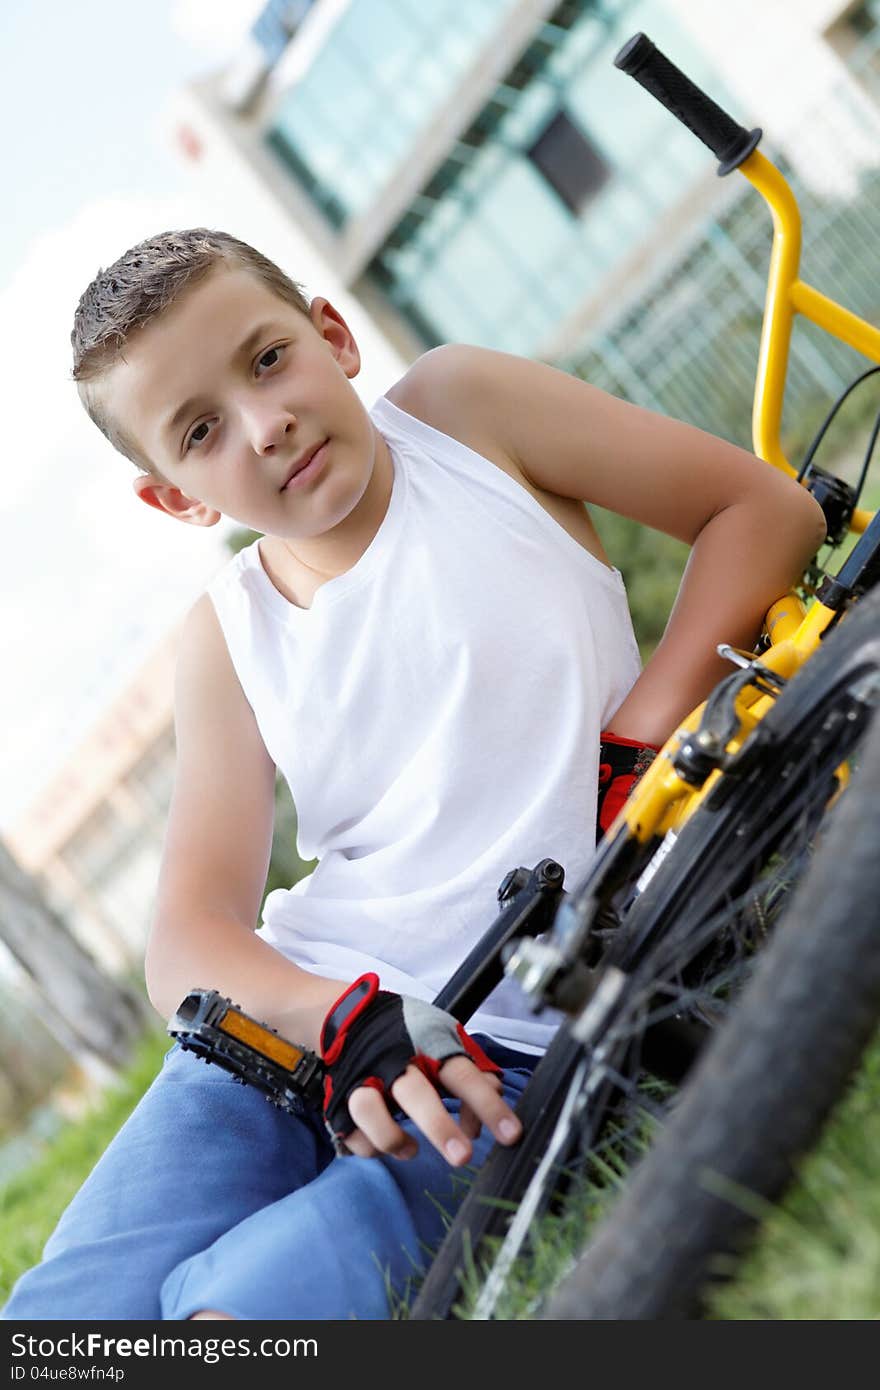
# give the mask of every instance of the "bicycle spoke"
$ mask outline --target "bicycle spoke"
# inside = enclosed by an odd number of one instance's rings
[[[476,1320],[485,1320],[491,1317],[505,1288],[510,1271],[521,1251],[537,1216],[549,1198],[558,1176],[558,1164],[567,1144],[578,1107],[583,1104],[584,1083],[589,1071],[589,1059],[585,1057],[577,1069],[548,1147],[490,1267],[472,1316]]]

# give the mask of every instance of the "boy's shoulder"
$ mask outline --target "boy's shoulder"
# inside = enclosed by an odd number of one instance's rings
[[[492,382],[503,374],[508,355],[469,345],[450,343],[431,349],[418,358],[399,381],[386,392],[386,398],[402,410],[482,454],[507,471],[518,474],[520,470],[499,430],[499,416],[493,405]]]
[[[479,415],[481,394],[479,381],[496,366],[495,360],[503,355],[488,350],[463,344],[448,343],[428,350],[415,360],[404,375],[386,393],[387,399],[408,413],[448,432],[447,426],[459,420],[468,420]]]

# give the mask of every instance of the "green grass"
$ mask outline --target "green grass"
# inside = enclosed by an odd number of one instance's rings
[[[791,1320],[874,1320],[880,1317],[880,1184],[876,1157],[880,1151],[880,1038],[869,1051],[853,1086],[839,1107],[816,1150],[803,1162],[798,1182],[781,1206],[771,1211],[764,1223],[760,1239],[739,1269],[736,1280],[716,1295],[711,1309],[715,1318]]]
[[[81,1120],[68,1124],[47,1146],[43,1156],[0,1189],[0,1304],[5,1301],[18,1275],[39,1261],[43,1246],[65,1207],[156,1075],[172,1042],[162,1030],[145,1037],[135,1058],[92,1111]]]

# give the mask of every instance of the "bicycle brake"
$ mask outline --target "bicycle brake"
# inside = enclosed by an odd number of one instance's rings
[[[742,652],[725,644],[719,644],[718,654],[730,660],[740,669],[717,685],[708,698],[698,728],[686,735],[672,757],[673,767],[680,777],[691,786],[701,786],[712,771],[728,766],[727,746],[741,724],[735,703],[741,691],[749,686],[764,694],[776,697],[787,682],[785,677],[773,671],[752,654]]]
[[[167,1024],[167,1032],[178,1041],[182,1049],[231,1073],[238,1082],[259,1088],[271,1103],[288,1112],[301,1103],[320,1109],[323,1103],[324,1063],[315,1053],[283,1038],[274,1030],[250,1017],[216,990],[193,988]]]

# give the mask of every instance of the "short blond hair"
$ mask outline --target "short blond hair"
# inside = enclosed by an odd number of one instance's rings
[[[73,367],[72,375],[87,413],[115,448],[144,472],[157,472],[155,468],[144,461],[119,420],[113,418],[95,385],[122,357],[129,338],[177,302],[182,295],[220,263],[250,271],[278,297],[307,315],[311,307],[302,287],[253,247],[226,233],[203,227],[160,233],[133,246],[107,268],[100,270],[79,300],[72,329]]]

